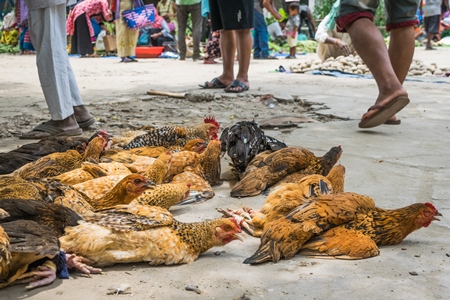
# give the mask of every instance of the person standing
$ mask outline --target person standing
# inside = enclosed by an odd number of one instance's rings
[[[174,24],[175,28],[174,31],[176,31],[178,27],[177,20],[177,7],[175,1],[176,0],[160,0],[157,4],[156,8],[160,15],[165,18],[165,16],[169,17],[170,18],[170,23]],[[167,24],[169,21],[166,20]]]
[[[95,17],[99,17],[103,20],[110,21],[112,17],[112,12],[108,9],[109,5],[108,0],[85,0],[74,6],[74,7],[70,12],[67,21],[67,35],[71,36],[71,54],[81,54],[81,57],[89,57],[94,56],[94,46],[96,41],[96,37],[91,18]],[[99,26],[104,25],[100,21]]]
[[[288,9],[289,17],[286,23],[285,28],[285,33],[287,37],[288,44],[290,51],[289,55],[286,59],[296,59],[296,55],[298,35],[298,30],[300,23],[300,18],[299,13],[300,7],[298,2],[291,2]]]
[[[221,51],[223,62],[223,70],[221,75],[199,86],[208,89],[222,88],[225,92],[236,93],[240,93],[249,89],[249,85],[248,73],[250,62],[252,47],[252,36],[250,30],[253,26],[253,8],[254,4],[253,0],[210,0],[211,25],[213,31],[220,30],[220,35]],[[238,72],[236,77],[234,77],[234,64],[236,49],[238,58],[239,66]]]
[[[268,33],[267,27],[264,16],[263,11],[263,5],[262,0],[254,0],[254,19],[253,42],[253,59],[265,59],[269,58]]]
[[[135,51],[139,34],[139,30],[133,30],[128,28],[122,16],[123,11],[132,9],[133,4],[133,0],[110,0],[114,2],[111,4],[111,10],[115,11],[115,17],[117,52],[118,56],[121,58],[121,62],[136,62],[139,61],[135,59]]]
[[[359,128],[372,128],[383,124],[387,121],[392,122],[398,121],[395,115],[410,102],[406,89],[402,86],[407,74],[413,57],[415,45],[414,26],[418,24],[416,13],[420,0],[385,0],[386,16],[386,28],[390,33],[390,40],[389,49],[387,49],[384,39],[377,27],[372,21],[379,4],[378,0],[368,0],[363,3],[357,0],[341,0],[339,11],[336,21],[339,32],[349,32],[354,47],[359,55],[371,72],[377,84],[379,93],[374,105],[369,108],[368,112],[364,114],[359,124]]]
[[[424,0],[421,0],[420,7],[419,5],[420,10],[423,15],[424,19],[424,29],[426,33],[426,40],[427,38],[425,50],[436,50],[436,48],[433,48],[431,42],[435,35],[439,34],[439,30],[441,17],[441,7],[443,3],[448,8],[448,0],[426,0],[424,3]]]
[[[176,0],[177,8],[178,33],[177,38],[178,39],[179,57],[180,60],[185,60],[186,56],[186,32],[188,20],[189,15],[191,15],[192,27],[193,49],[193,55],[192,57],[194,61],[200,59],[200,39],[202,27],[202,20],[203,20],[201,12],[201,0]]]
[[[36,50],[36,62],[40,81],[46,102],[52,119],[37,126],[31,131],[23,134],[18,138],[25,139],[40,139],[51,136],[73,136],[82,134],[82,128],[86,128],[95,123],[95,121],[83,104],[79,91],[69,60],[67,53],[66,24],[66,0],[25,0],[28,7],[28,22],[31,39]]]

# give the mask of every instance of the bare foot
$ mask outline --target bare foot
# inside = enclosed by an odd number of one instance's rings
[[[84,105],[79,105],[81,106],[75,106],[73,107],[74,113],[77,123],[84,122],[92,117],[91,115]]]
[[[205,64],[217,64],[216,60],[215,62],[214,59],[204,59],[203,62]]]

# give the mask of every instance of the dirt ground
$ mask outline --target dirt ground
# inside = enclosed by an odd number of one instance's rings
[[[49,286],[29,291],[22,286],[11,286],[0,291],[0,299],[102,299],[121,298],[144,299],[344,299],[447,299],[450,292],[450,219],[449,184],[450,172],[449,148],[450,82],[447,78],[408,78],[405,84],[412,102],[399,114],[403,124],[396,126],[381,126],[371,130],[359,130],[357,124],[361,116],[374,101],[378,91],[372,79],[341,78],[274,72],[281,65],[288,70],[292,61],[285,60],[252,61],[250,69],[251,91],[240,94],[227,94],[219,90],[200,90],[197,85],[220,74],[222,65],[205,65],[199,62],[164,59],[142,59],[137,63],[123,64],[116,58],[70,58],[85,103],[96,119],[97,124],[83,134],[89,137],[98,127],[116,135],[142,125],[193,125],[201,123],[205,116],[214,115],[223,128],[242,120],[254,119],[259,122],[275,116],[300,116],[310,122],[292,126],[276,126],[265,129],[266,133],[291,145],[306,147],[320,156],[334,146],[341,145],[344,152],[340,161],[346,168],[346,189],[373,197],[379,207],[396,208],[416,202],[432,202],[443,215],[442,220],[408,236],[402,244],[381,248],[380,257],[354,261],[314,259],[298,255],[292,259],[255,266],[243,265],[242,261],[254,253],[260,241],[249,236],[243,243],[236,241],[222,248],[214,248],[206,252],[194,263],[187,265],[150,267],[144,263],[118,265],[104,269],[106,275],[95,275],[89,278],[73,271],[69,280],[57,280]],[[0,153],[30,142],[17,139],[18,134],[49,118],[37,75],[34,56],[0,56]],[[216,207],[238,208],[244,206],[259,208],[264,201],[264,195],[238,199],[229,197],[230,182],[226,181],[220,186],[214,187],[217,196],[207,202],[174,208],[171,212],[181,221],[198,221],[219,217]],[[436,51],[416,50],[415,57],[427,64],[434,62],[440,67],[450,67],[450,48],[440,48]],[[149,89],[188,94],[183,98],[146,95]],[[129,294],[108,296],[109,288],[116,289],[122,286],[130,286]],[[260,101],[261,95],[273,94],[276,101],[272,109]],[[228,158],[222,160],[223,173],[227,171]],[[310,54],[298,57],[297,61],[314,57]],[[197,292],[186,290],[190,286],[198,286]]]

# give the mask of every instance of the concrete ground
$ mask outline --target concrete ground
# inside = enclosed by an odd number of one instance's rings
[[[251,62],[250,73],[251,88],[248,93],[261,95],[271,93],[280,98],[300,97],[310,102],[324,103],[319,112],[349,119],[341,121],[307,123],[290,132],[267,130],[265,132],[292,145],[305,147],[322,156],[331,146],[341,145],[344,152],[339,162],[347,168],[345,190],[371,196],[380,208],[396,208],[419,202],[432,202],[443,215],[440,221],[411,234],[400,245],[382,247],[380,257],[354,261],[313,259],[299,255],[289,260],[255,266],[244,265],[241,261],[253,254],[259,244],[259,239],[248,237],[244,243],[234,242],[221,249],[210,249],[191,265],[150,267],[143,263],[120,265],[105,269],[107,275],[97,275],[87,278],[74,272],[69,280],[57,280],[50,286],[28,291],[22,286],[9,287],[0,291],[0,299],[108,299],[114,297],[138,299],[417,299],[448,299],[450,292],[450,161],[448,157],[450,146],[450,81],[446,79],[430,79],[426,82],[408,81],[404,83],[412,102],[398,114],[402,121],[400,126],[381,126],[368,130],[360,130],[357,126],[360,118],[377,96],[377,87],[372,79],[352,79],[273,72],[282,64],[287,70],[292,60],[260,60]],[[175,92],[198,91],[197,85],[220,74],[222,64],[204,65],[198,62],[155,59],[142,60],[136,64],[120,64],[116,58],[80,59],[73,57],[71,61],[85,102],[88,106],[100,102],[127,101],[131,95],[145,95],[147,90],[154,89]],[[9,116],[46,106],[40,88],[33,56],[2,56],[0,61],[0,124]],[[229,185],[226,181],[222,186],[215,188],[216,196],[208,202],[174,209],[174,215],[182,221],[195,221],[218,217],[215,207],[261,207],[265,196],[237,199],[229,197]],[[436,51],[416,50],[415,57],[429,64],[434,61],[440,66],[450,67],[450,48],[440,48]],[[127,283],[131,288],[131,294],[119,296],[107,296],[107,289]],[[11,150],[24,142],[15,138],[0,139],[0,152]],[[269,109],[250,105],[239,113],[241,118],[253,118],[256,110]],[[228,110],[211,112],[218,118],[231,122]],[[184,289],[189,285],[199,286],[200,294]],[[230,98],[231,105],[240,103],[242,97]],[[210,114],[205,104],[203,114]],[[278,112],[283,113],[281,103]]]

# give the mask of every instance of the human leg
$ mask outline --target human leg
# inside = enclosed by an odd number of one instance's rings
[[[238,55],[239,67],[236,79],[233,83],[232,86],[228,86],[226,90],[230,92],[239,92],[248,89],[249,85],[248,73],[250,62],[251,53],[252,45],[252,38],[251,34],[250,29],[241,29],[239,30],[235,30],[237,49]],[[237,81],[242,84],[236,84],[236,80]]]
[[[178,32],[178,47],[180,60],[184,60],[186,56],[186,30],[187,26],[188,14],[187,6],[185,5],[179,5],[177,9]]]
[[[198,4],[190,5],[190,10],[192,21],[192,26],[193,48],[193,57],[192,57],[194,61],[199,59],[200,57],[200,40],[202,29],[202,22],[203,20],[201,12],[201,3],[196,3]]]
[[[378,29],[372,21],[372,16],[370,13],[357,11],[354,10],[342,15],[348,8],[344,4],[351,1],[341,1],[341,14],[338,18],[337,24],[340,29],[345,29],[350,35],[356,50],[368,67],[373,75],[378,87],[379,93],[375,103],[363,117],[359,126],[363,128],[378,126],[385,122],[397,113],[401,109],[408,104],[407,93],[398,78],[391,63],[390,57],[382,36]],[[373,12],[377,9],[375,5]]]
[[[76,84],[66,52],[65,13],[65,4],[58,5],[36,10],[31,10],[29,14],[29,25],[30,35],[37,52],[36,58],[36,62],[38,69],[38,73],[42,88],[49,111],[51,115],[51,120],[43,124],[46,126],[38,125],[33,131],[23,135],[22,138],[41,138],[52,135],[78,135],[82,133],[75,118],[73,104],[78,104],[82,105],[81,97],[72,97],[73,93],[77,93],[77,90],[70,91]],[[72,98],[75,102],[71,101]]]

